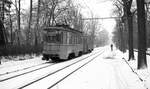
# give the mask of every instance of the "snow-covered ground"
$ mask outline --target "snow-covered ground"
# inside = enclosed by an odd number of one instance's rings
[[[139,76],[143,78],[144,78],[145,82],[140,81],[139,77],[133,72],[132,71],[126,62],[122,59],[123,57],[127,58],[128,57],[127,53],[124,54],[118,50],[115,49],[113,52],[111,52],[109,47],[107,47],[107,51],[105,53],[98,57],[96,59],[77,71],[70,76],[66,78],[66,79],[59,83],[54,87],[51,89],[146,89],[147,86],[148,88],[149,89],[150,89],[149,85],[150,85],[149,71],[149,69],[145,70],[136,70],[136,62],[134,61],[132,61],[129,63],[138,74],[140,74]],[[11,61],[4,63],[3,62],[1,66],[0,64],[0,73],[3,72],[3,73],[6,72],[12,71],[12,70],[21,68],[29,66],[38,64],[46,62],[41,60],[41,57],[36,57],[30,60],[15,61]],[[97,50],[101,48],[95,48],[94,51],[99,51]],[[50,81],[52,81],[53,80],[48,80],[47,83]],[[38,87],[34,89],[36,89],[39,87],[37,86]],[[149,63],[148,66],[150,63],[150,62],[147,63]],[[58,77],[55,75],[54,75],[54,76]],[[1,86],[0,89],[2,89]],[[38,85],[41,86],[43,85]]]
[[[149,66],[145,69],[142,69],[138,70],[137,67],[137,63],[138,59],[137,61],[138,57],[137,59],[138,53],[136,52],[134,52],[135,60],[129,61],[127,61],[131,67],[136,74],[137,72],[137,74],[139,77],[140,78],[144,81],[143,82],[144,86],[148,88],[149,89],[150,89],[150,57],[148,54],[147,57],[147,66]],[[123,54],[123,57],[127,60],[128,60],[128,50],[127,52]],[[148,53],[150,53],[150,47],[147,52]]]
[[[26,57],[26,59],[26,60],[17,60],[21,57],[18,57],[14,59],[10,60],[2,58],[4,59],[2,59],[2,64],[0,66],[0,75],[7,73],[8,73],[21,70],[22,69],[29,68],[27,67],[35,66],[46,62],[41,60],[42,56],[34,56],[30,59],[27,59],[28,58],[30,57]],[[6,63],[5,59],[6,60],[8,61]]]
[[[122,58],[123,56],[121,52],[117,50],[117,51],[110,52],[109,49],[105,53],[97,58],[92,62],[90,63],[85,67],[76,72],[60,83],[58,84],[54,87],[51,89],[146,89],[144,86],[144,85],[139,79],[137,75],[132,72],[130,68]]]

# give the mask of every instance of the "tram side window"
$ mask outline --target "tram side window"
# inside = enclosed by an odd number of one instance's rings
[[[71,33],[70,32],[68,37],[69,39],[69,44],[72,44],[73,42],[73,34]]]
[[[60,33],[57,33],[59,34],[55,34],[57,35],[53,37],[55,38],[52,38],[56,41],[55,42],[61,43],[62,39],[62,37]]]
[[[70,44],[80,44],[81,42],[81,36],[79,36],[79,35],[69,32],[67,34],[67,43]]]
[[[76,43],[75,42],[75,37],[73,33],[72,35],[72,44]]]
[[[63,32],[62,35],[62,40],[63,42],[61,43],[66,44],[67,44],[67,32]]]
[[[77,44],[77,35],[75,35],[75,44]]]
[[[47,41],[45,42],[52,43],[62,43],[63,41],[63,33],[58,31],[54,32],[49,32],[46,36],[45,40]]]
[[[78,39],[78,44],[81,44],[81,40],[80,42],[81,39],[81,36],[79,36]]]
[[[83,37],[81,35],[79,39],[79,44],[82,44],[82,41]]]
[[[79,36],[77,36],[77,44],[79,44]]]
[[[79,40],[80,36],[77,36],[77,44],[79,44]]]
[[[58,41],[58,37],[56,36],[47,36],[47,42],[52,43],[56,43]]]
[[[76,44],[76,35],[74,35],[74,44]]]
[[[76,36],[77,35],[73,34],[73,44],[76,44]]]
[[[67,32],[67,44],[70,44],[70,34],[71,33]]]

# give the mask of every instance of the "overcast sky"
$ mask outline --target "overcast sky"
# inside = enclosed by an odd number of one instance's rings
[[[77,3],[82,5],[83,6],[82,11],[83,12],[85,12],[83,14],[85,15],[87,12],[90,16],[91,12],[93,12],[94,16],[101,17],[110,17],[111,16],[112,8],[113,10],[113,5],[112,1],[108,1],[106,0],[105,2],[103,1],[102,3],[102,0],[76,0]]]
[[[81,11],[85,18],[90,18],[92,15],[92,13],[94,17],[104,18],[107,17],[112,17],[113,13],[112,13],[114,8],[112,0],[74,0],[77,2],[75,3],[81,4],[82,8],[81,7]],[[99,20],[99,25],[100,23],[102,27],[99,29],[101,30],[105,29],[111,34],[115,26],[115,19],[104,19],[106,20],[102,19],[104,20]]]

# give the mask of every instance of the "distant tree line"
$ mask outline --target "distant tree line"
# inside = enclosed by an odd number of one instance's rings
[[[26,10],[22,9],[22,4],[21,4],[23,0],[0,0],[0,7],[1,16],[0,18],[3,23],[6,32],[7,44],[5,48],[5,50],[1,51],[3,54],[4,55],[24,54],[29,53],[34,53],[41,52],[42,50],[42,28],[48,26],[53,26],[59,23],[60,24],[66,24],[71,26],[79,30],[82,30],[82,16],[79,11],[79,9],[75,6],[71,0],[38,0],[38,2],[34,2],[33,0],[30,0],[30,8]],[[0,47],[3,48],[5,47]]]
[[[28,9],[24,9],[22,8],[22,4],[24,0],[0,0],[0,4],[1,10],[0,8],[1,14],[2,14],[0,18],[3,23],[5,30],[7,40],[7,44],[3,47],[1,46],[2,49],[4,49],[0,51],[3,56],[12,55],[28,54],[37,53],[41,53],[43,48],[42,29],[45,27],[51,26],[55,26],[57,24],[61,24],[68,25],[71,27],[81,31],[85,32],[86,35],[90,35],[94,38],[95,33],[96,25],[93,21],[89,22],[89,26],[85,26],[85,22],[86,23],[83,19],[83,17],[80,11],[80,5],[75,5],[73,1],[71,0],[38,0],[36,3],[34,0],[30,0],[30,6]],[[92,29],[92,31],[89,30]]]

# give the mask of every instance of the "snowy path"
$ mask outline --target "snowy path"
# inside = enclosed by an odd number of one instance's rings
[[[70,66],[70,67],[67,68],[58,72],[53,75],[49,76],[48,77],[33,84],[22,89],[35,89],[33,88],[40,89],[50,89],[54,86],[56,86],[54,85],[60,82],[64,80],[62,79],[68,78],[66,77],[71,76],[69,75],[75,72],[75,71],[79,71],[77,70],[83,67],[84,66],[89,64],[87,63],[89,63],[94,59],[96,59],[94,58],[102,54],[104,52],[102,51],[98,52],[100,53],[94,53],[96,54],[92,55],[89,57],[81,61],[80,62]],[[39,85],[41,86],[38,86]],[[36,87],[37,86],[39,87]]]
[[[81,69],[82,70],[76,72],[70,76],[62,82],[58,84],[53,88],[51,89],[146,89],[139,79],[138,79],[137,75],[135,75],[124,61],[120,58],[120,54],[119,56],[114,53],[108,52],[108,51],[102,56],[101,56],[94,61],[89,64],[85,67]]]
[[[138,70],[137,67],[138,57],[137,59],[138,55],[138,52],[134,52],[135,60],[130,61],[127,61],[130,66],[132,69],[139,77],[140,78],[142,79],[145,87],[147,87],[147,89],[150,89],[150,61],[149,58],[150,60],[150,55],[147,55],[147,64],[148,68],[144,69],[142,69]],[[122,54],[126,61],[127,60],[128,60],[128,50],[126,53]],[[150,47],[147,52],[148,53],[150,53]]]

